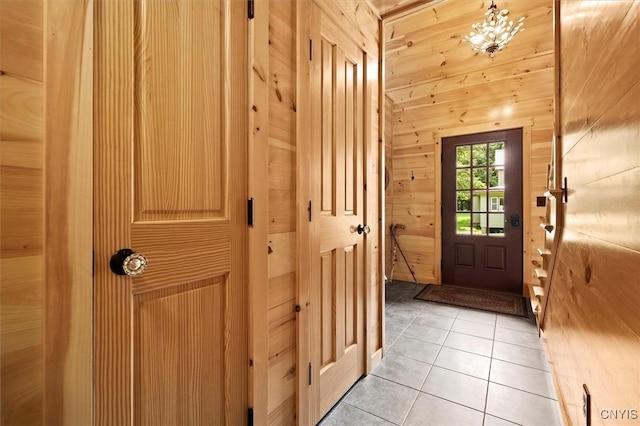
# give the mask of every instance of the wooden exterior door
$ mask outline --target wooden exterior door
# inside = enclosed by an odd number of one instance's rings
[[[523,290],[522,163],[522,128],[470,135],[443,138],[442,180],[443,284],[449,284],[522,294]]]
[[[246,2],[209,0],[162,1],[126,0],[95,2],[95,237],[95,326],[95,425],[246,425],[248,378],[246,248],[247,34]],[[122,248],[129,248],[147,257],[148,268],[138,276],[119,276],[110,271],[111,254]]]
[[[314,4],[312,25],[313,45],[312,143],[314,160],[311,173],[314,192],[312,219],[317,225],[311,236],[312,281],[311,286],[311,338],[312,420],[318,421],[339,399],[364,372],[363,288],[365,233],[358,233],[358,225],[364,225],[363,167],[364,131],[364,52]]]

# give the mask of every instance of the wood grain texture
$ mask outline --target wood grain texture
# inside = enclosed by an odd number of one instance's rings
[[[592,425],[605,425],[613,421],[600,418],[600,410],[614,410],[620,407],[636,407],[640,397],[637,384],[640,379],[640,364],[636,356],[640,348],[640,332],[637,313],[640,265],[640,235],[638,228],[640,169],[640,112],[637,101],[640,85],[639,75],[627,67],[637,68],[640,12],[638,2],[587,2],[560,1],[560,143],[556,182],[568,179],[569,197],[563,208],[564,229],[554,267],[544,324],[544,331],[566,422],[579,425],[583,421],[581,384],[586,383],[592,395]],[[594,18],[603,12],[609,17],[606,23]]]
[[[31,1],[8,0],[0,2],[0,42],[0,69],[5,73],[36,81],[43,82],[43,55],[44,51],[43,40],[44,10],[42,1]]]
[[[226,125],[221,119],[221,111],[225,108],[221,94],[224,86],[224,75],[216,65],[225,63],[223,34],[219,31],[223,18],[220,12],[221,4],[217,2],[188,2],[178,7],[168,3],[149,4],[141,3],[135,7],[137,18],[134,70],[135,74],[134,97],[136,106],[134,119],[135,145],[135,220],[164,220],[182,218],[226,216],[225,178],[227,174],[226,153],[225,147],[214,143],[224,137]],[[173,61],[165,61],[165,57],[172,57]],[[203,139],[212,143],[202,143]]]
[[[533,205],[534,197],[543,193],[546,187],[546,165],[550,162],[553,121],[553,72],[552,1],[542,0],[528,3],[507,2],[499,6],[508,8],[512,17],[525,16],[526,31],[519,35],[493,59],[473,51],[460,37],[468,32],[471,24],[481,19],[480,11],[489,6],[486,1],[469,2],[463,8],[459,2],[442,2],[416,9],[414,13],[397,15],[385,21],[386,94],[393,102],[393,221],[407,226],[398,238],[402,247],[420,282],[439,282],[439,250],[435,246],[440,244],[439,198],[439,143],[441,137],[526,126],[530,133],[524,142],[524,170],[529,170],[526,186],[524,208],[530,212],[524,218],[524,225],[537,224],[543,211]],[[542,261],[534,250],[545,234],[533,226],[524,241],[525,265],[524,282],[534,283],[531,268]],[[396,279],[413,280],[406,266],[397,261]]]
[[[269,392],[265,395],[268,406],[268,417],[255,419],[261,424],[293,424],[296,410],[291,411],[291,402],[295,400],[298,376],[296,354],[296,306],[297,234],[296,199],[297,183],[296,172],[297,150],[297,138],[296,113],[298,100],[296,82],[296,2],[288,1],[269,2],[268,9],[264,11],[268,24],[267,33],[263,30],[260,41],[266,55],[261,72],[264,76],[268,103],[266,127],[259,130],[268,133],[267,153],[264,160],[268,162],[265,174],[256,177],[268,185],[267,191],[268,237],[266,255],[268,280],[267,297],[269,301],[267,305],[268,385]]]
[[[312,91],[311,76],[320,61],[310,61],[308,55],[319,55],[318,43],[315,47],[308,42],[312,39],[312,2],[295,2],[296,32],[296,89],[298,94],[306,93],[310,96],[298,96],[296,120],[296,145],[297,149],[295,177],[296,181],[296,198],[301,204],[307,203],[307,207],[312,207],[313,185],[317,177],[309,174],[310,167],[314,153],[312,141],[312,116],[311,111],[312,99],[318,94]],[[299,255],[296,262],[296,293],[297,303],[300,309],[296,317],[296,343],[297,355],[295,361],[299,370],[296,380],[295,405],[296,409],[294,422],[298,424],[310,424],[313,417],[311,399],[313,390],[308,383],[308,370],[305,378],[305,367],[308,368],[314,348],[310,346],[310,338],[313,334],[311,328],[311,289],[309,277],[318,272],[315,263],[309,262],[306,256]],[[296,244],[299,253],[311,253],[311,234],[317,229],[309,219],[309,211],[298,208],[296,214],[297,223]]]
[[[168,9],[165,3],[96,4],[95,143],[95,321],[95,424],[124,424],[138,422],[158,423],[154,413],[165,413],[172,423],[242,424],[247,421],[249,333],[248,313],[246,200],[248,195],[247,162],[248,112],[248,33],[245,4],[231,1],[222,3],[185,2]],[[205,74],[223,80],[212,84],[220,89],[217,93],[207,92],[217,107],[207,108],[225,130],[212,129],[209,121],[195,131],[180,120],[155,128],[161,139],[169,140],[178,128],[185,132],[184,157],[194,160],[193,170],[206,170],[211,157],[194,155],[206,151],[224,153],[223,167],[211,177],[212,181],[197,182],[197,192],[184,191],[192,197],[207,196],[210,200],[188,200],[162,206],[161,221],[140,220],[143,209],[134,210],[146,192],[161,200],[177,187],[172,183],[162,187],[162,179],[153,182],[137,179],[146,163],[140,158],[140,130],[152,125],[161,113],[139,114],[141,87],[152,100],[155,94],[178,104],[180,111],[193,111],[202,108],[200,93],[195,93],[193,87]],[[219,50],[220,62],[185,59],[184,68],[162,82],[149,83],[141,70],[147,65],[143,46],[154,46],[154,64],[160,73],[172,67],[175,40],[188,41],[191,36],[199,40],[193,43],[208,50]],[[141,276],[133,278],[114,275],[107,264],[114,250],[130,246],[148,257],[149,269]],[[160,377],[150,364],[164,363],[185,374],[171,375],[177,395],[153,381]],[[155,167],[176,173],[174,160],[161,157],[173,155],[170,149],[147,158]],[[153,23],[179,24],[170,41]],[[201,371],[215,389],[203,387],[203,392],[193,391],[199,387],[194,372]],[[182,166],[175,177],[180,181],[193,183],[191,171]],[[201,17],[217,15],[206,23]],[[203,37],[214,32],[218,37]]]
[[[383,112],[381,98],[379,64],[379,52],[367,52],[365,57],[366,65],[364,72],[364,79],[367,83],[365,88],[364,99],[365,118],[364,127],[364,155],[365,159],[364,172],[364,187],[366,191],[365,204],[365,222],[370,228],[370,233],[365,236],[365,245],[364,302],[365,344],[366,359],[365,371],[370,372],[376,365],[379,358],[374,354],[380,354],[383,347],[384,297],[383,293],[384,287],[384,252],[383,202],[384,162],[384,148],[381,123],[381,116]]]
[[[434,3],[438,0],[369,0],[368,2],[382,19],[388,19],[393,16],[402,13],[411,13],[415,8],[424,6],[428,4]]]
[[[44,383],[43,370],[44,358],[43,337],[44,329],[44,198],[44,81],[43,31],[45,6],[43,1],[28,2],[8,0],[0,2],[0,246],[0,389],[0,424],[5,425],[43,425]]]
[[[384,191],[385,200],[384,204],[385,214],[384,230],[385,234],[385,273],[388,279],[391,278],[390,274],[393,262],[393,244],[391,239],[390,228],[394,223],[393,210],[394,199],[393,196],[394,192],[392,183],[394,174],[393,155],[392,117],[393,101],[387,96],[385,96],[384,123],[385,121],[384,134],[384,139],[385,143],[384,147],[385,173],[384,179],[385,185],[388,176],[388,186],[386,186]]]
[[[270,2],[258,0],[255,4],[255,17],[249,24],[250,61],[249,92],[250,99],[248,160],[249,164],[249,197],[253,199],[254,205],[258,212],[264,212],[266,205],[271,209],[270,200],[276,195],[269,192],[269,180],[264,177],[269,175],[269,75],[269,18]],[[260,423],[268,420],[268,393],[263,391],[269,387],[268,379],[269,361],[269,331],[268,312],[273,298],[268,277],[268,262],[265,249],[268,245],[268,234],[271,222],[268,215],[254,212],[253,225],[249,230],[249,274],[250,319],[249,350],[250,363],[249,406],[253,407],[255,419]],[[280,302],[282,286],[277,286],[276,299]],[[286,197],[282,191],[277,195],[284,195],[279,201]],[[278,225],[287,221],[277,220]],[[263,302],[269,298],[269,305]]]
[[[225,373],[224,368],[225,346],[225,318],[228,283],[223,277],[197,283],[144,293],[135,298],[134,319],[136,340],[133,367],[135,374],[134,384],[135,425],[182,424],[220,425],[225,423]]]
[[[45,356],[45,398],[44,415],[47,422],[59,424],[92,424],[92,364],[93,334],[92,287],[87,285],[93,278],[92,238],[93,234],[93,112],[93,2],[88,0],[83,2],[52,3],[47,6],[46,17],[47,36],[46,93],[45,223]]]
[[[370,130],[364,128],[371,123],[369,100],[364,99],[372,82],[364,70],[370,70],[366,53],[354,39],[351,32],[339,27],[319,6],[313,6],[313,43],[321,46],[312,75],[313,93],[324,95],[313,98],[311,107],[313,128],[322,130],[311,135],[315,161],[310,164],[311,176],[319,176],[312,182],[313,199],[322,199],[322,204],[313,208],[313,215],[319,223],[311,236],[310,262],[320,271],[317,276],[311,275],[311,355],[312,421],[316,422],[326,413],[364,372],[366,367],[365,308],[370,302],[364,298],[370,291],[370,274],[366,269],[374,259],[369,258],[371,241],[355,232],[358,225],[367,223],[368,194],[364,191],[365,169],[373,165],[366,156],[370,151]]]

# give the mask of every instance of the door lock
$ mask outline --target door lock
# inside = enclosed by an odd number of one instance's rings
[[[519,227],[520,225],[520,218],[518,214],[515,214],[511,215],[511,226],[514,227]]]
[[[370,227],[367,225],[360,224],[357,226],[357,230],[358,234],[366,234],[370,233]]]
[[[109,265],[113,273],[120,275],[136,276],[142,274],[146,268],[148,263],[147,258],[141,254],[135,252],[131,249],[125,248],[119,250],[112,255]]]

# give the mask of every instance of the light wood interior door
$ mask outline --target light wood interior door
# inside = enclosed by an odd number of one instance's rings
[[[127,0],[96,2],[95,81],[95,425],[246,425],[248,360],[247,347],[246,214],[247,49],[246,2],[209,0],[161,1]],[[148,267],[140,276],[119,276],[110,271],[110,255],[120,248],[129,248],[147,257]]]
[[[314,4],[312,25],[313,45],[312,133],[314,154],[312,170],[314,193],[312,221],[316,221],[315,231],[311,236],[312,283],[311,288],[312,320],[311,365],[313,420],[318,421],[339,399],[364,372],[364,334],[363,309],[364,235],[357,232],[358,225],[364,225],[363,157],[364,135],[363,95],[364,91],[363,69],[365,62],[364,52]]]

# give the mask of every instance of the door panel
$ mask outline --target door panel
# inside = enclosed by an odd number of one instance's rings
[[[247,47],[245,3],[232,1],[190,0],[179,2],[132,1],[96,3],[95,241],[96,263],[95,283],[96,337],[95,342],[96,424],[172,425],[177,424],[221,425],[246,423],[248,371],[247,333],[246,228]],[[120,248],[130,248],[147,257],[148,267],[139,277],[117,276],[109,270],[110,255]]]
[[[150,1],[135,2],[136,11],[135,18],[136,30],[134,68],[135,109],[134,124],[136,203],[136,220],[149,220],[223,217],[225,209],[225,145],[220,143],[224,138],[225,124],[221,112],[224,108],[224,99],[221,95],[224,85],[223,26],[222,3],[218,1],[190,1],[177,3]]]
[[[311,290],[312,310],[312,419],[318,421],[339,399],[364,372],[364,326],[362,309],[364,261],[364,237],[356,232],[358,225],[364,223],[363,187],[364,113],[364,83],[363,79],[364,53],[353,41],[314,5],[313,12],[314,45],[319,46],[315,51],[313,82],[318,97],[312,97],[313,128],[320,130],[313,135],[315,149],[312,176],[316,176],[314,193],[321,204],[312,216],[318,218],[317,231],[312,234],[312,262],[319,266],[311,268],[320,272],[312,278]]]
[[[442,266],[443,284],[452,284],[477,288],[522,293],[523,280],[522,271],[523,248],[522,244],[523,236],[521,223],[522,211],[522,129],[515,129],[471,135],[443,138],[442,192],[443,212],[443,261]]]

